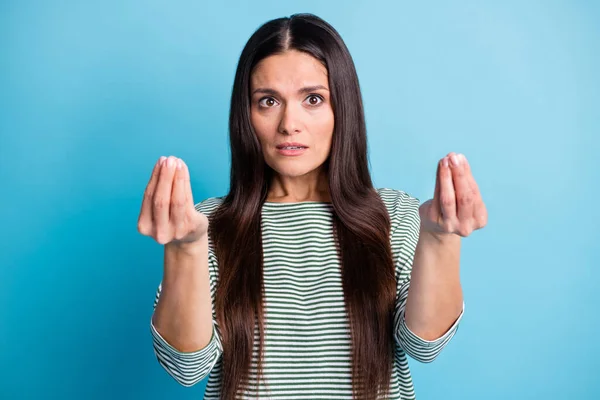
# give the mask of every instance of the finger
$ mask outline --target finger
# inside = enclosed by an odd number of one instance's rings
[[[158,233],[162,235],[170,235],[171,233],[168,227],[169,223],[170,204],[172,189],[173,179],[175,171],[175,157],[169,156],[161,169],[159,180],[154,194],[153,203],[153,219],[154,225]],[[160,238],[157,237],[160,243]]]
[[[468,178],[471,189],[476,197],[480,196],[480,193],[479,188],[472,174],[470,164],[465,156],[461,154],[461,160],[464,164],[466,174]]]
[[[454,154],[451,158],[451,167],[456,199],[457,211],[457,216],[460,221],[465,222],[473,217],[473,205],[474,199],[473,192],[470,185],[470,181],[464,166],[463,156],[460,154]]]
[[[438,162],[438,166],[437,166],[435,186],[434,193],[431,206],[432,211],[434,214],[439,216],[441,214],[440,197],[440,176],[442,165],[445,159],[445,158]]]
[[[184,192],[185,192],[186,200],[186,207],[194,206],[193,194],[192,192],[191,183],[191,179],[189,169],[185,162],[181,159],[182,166],[182,170],[185,187]]]
[[[440,169],[440,205],[444,220],[449,221],[454,221],[456,218],[456,202],[452,176],[449,163],[448,156]]]
[[[145,189],[140,214],[138,221],[138,230],[145,235],[151,234],[150,229],[152,225],[152,208],[153,196],[158,180],[162,163],[167,157],[161,156],[154,166],[149,182]]]
[[[176,165],[175,178],[173,183],[170,206],[170,225],[174,227],[175,238],[180,239],[179,235],[184,233],[183,232],[185,221],[185,213],[187,212],[186,185],[186,181],[185,174],[183,170],[183,163],[180,159],[176,159]]]
[[[467,159],[463,155],[466,170],[469,178],[469,182],[474,195],[474,199],[473,216],[477,224],[477,228],[481,228],[487,224],[487,211],[484,203],[482,199],[481,193],[475,179],[474,178],[471,171],[470,165]]]

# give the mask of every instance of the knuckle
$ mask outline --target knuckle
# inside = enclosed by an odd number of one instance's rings
[[[144,193],[144,200],[151,202],[153,198],[153,193],[150,189],[146,189]]]
[[[459,197],[459,205],[464,206],[468,206],[472,204],[473,204],[473,198],[470,194],[466,194],[466,195]]]
[[[179,209],[183,208],[185,204],[185,199],[183,198],[177,197],[173,199],[172,198],[171,205],[173,207]]]
[[[455,202],[453,197],[447,196],[443,196],[441,199],[441,204],[445,207],[449,207],[454,206]]]
[[[166,199],[161,196],[155,196],[153,200],[154,209],[155,208],[160,210],[165,208],[167,204]]]

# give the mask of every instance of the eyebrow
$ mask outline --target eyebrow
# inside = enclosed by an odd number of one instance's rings
[[[325,86],[321,85],[316,85],[312,86],[304,87],[298,90],[299,95],[300,94],[312,92],[319,90],[324,90],[329,91]],[[252,95],[257,94],[255,93],[260,93],[272,95],[279,96],[279,92],[273,89],[267,88],[258,88],[253,91]]]

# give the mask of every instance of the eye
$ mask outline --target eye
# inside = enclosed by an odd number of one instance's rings
[[[272,107],[277,104],[276,100],[274,98],[270,97],[265,97],[259,100],[259,106],[263,107],[268,108]]]
[[[323,100],[322,96],[315,94],[310,94],[307,99],[310,105],[313,106],[318,106]]]

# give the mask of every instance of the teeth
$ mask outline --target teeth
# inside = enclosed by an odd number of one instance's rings
[[[283,147],[283,149],[290,149],[292,150],[297,149],[301,149],[304,147],[296,147],[290,146],[288,147]]]

